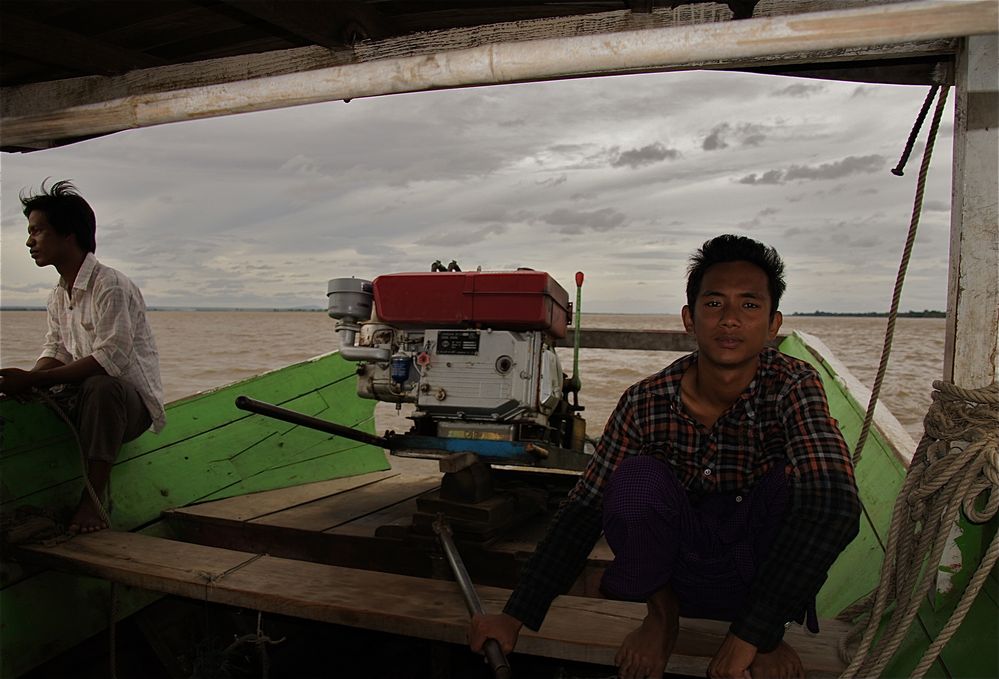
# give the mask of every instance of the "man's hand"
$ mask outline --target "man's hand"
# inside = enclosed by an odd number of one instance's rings
[[[729,632],[709,665],[707,675],[711,679],[752,679],[749,669],[757,656],[757,647],[743,640]],[[761,676],[759,679],[769,679]]]
[[[25,396],[34,387],[38,385],[38,373],[17,368],[0,369],[0,393],[17,398]]]
[[[755,679],[803,679],[804,673],[800,658],[791,646],[782,641],[778,647],[769,653],[757,653],[756,657],[750,666],[750,675]]]
[[[469,645],[472,651],[482,654],[484,642],[488,639],[494,639],[499,643],[504,654],[510,654],[516,645],[522,625],[520,621],[510,615],[504,614],[477,614],[472,617],[469,632]]]

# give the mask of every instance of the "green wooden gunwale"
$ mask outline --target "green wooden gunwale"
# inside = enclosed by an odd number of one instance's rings
[[[883,429],[873,427],[856,470],[856,478],[865,510],[860,533],[831,568],[828,580],[820,592],[817,604],[819,617],[832,617],[877,586],[895,500],[904,479],[909,457],[914,450],[907,441],[892,440]],[[981,527],[962,519],[959,523],[962,534],[957,543],[965,569],[951,574],[945,566],[939,569],[951,576],[951,589],[936,593],[932,602],[924,603],[912,628],[884,673],[883,677],[909,677],[928,645],[945,625],[996,530],[996,519]],[[928,672],[927,677],[963,677],[970,679],[999,676],[999,653],[994,642],[999,636],[999,607],[996,602],[996,573],[994,569],[963,623]],[[851,450],[856,446],[866,411],[868,394],[856,395],[847,386],[846,371],[817,338],[796,331],[780,344],[780,351],[811,363],[820,373],[833,414]]]
[[[356,398],[355,365],[332,353],[298,364],[173,402],[167,406],[168,426],[158,435],[149,432],[123,447],[112,473],[113,506],[111,516],[115,529],[161,534],[160,513],[166,508],[390,468],[383,450],[247,413],[234,408],[235,396],[243,394],[374,433],[374,402]],[[0,568],[0,678],[16,677],[107,627],[109,583],[89,577],[25,568],[5,560]],[[73,508],[82,487],[79,456],[72,435],[61,419],[41,404],[0,401],[0,509],[6,511],[24,505]],[[118,595],[120,619],[157,599],[157,594],[121,587]]]

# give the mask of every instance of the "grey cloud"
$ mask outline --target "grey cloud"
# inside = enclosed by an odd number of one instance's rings
[[[501,127],[519,127],[524,126],[527,122],[527,118],[519,118],[510,120],[502,121],[496,123]]]
[[[782,183],[783,170],[770,170],[759,175],[752,173],[743,177],[738,180],[739,183],[753,185],[774,185]]]
[[[618,154],[616,158],[611,162],[611,167],[628,167],[635,169],[665,161],[677,159],[680,155],[678,150],[666,147],[659,141],[640,148],[627,150]]]
[[[765,219],[779,213],[781,211],[772,207],[767,207],[758,212],[751,220],[741,222],[737,225],[743,228],[753,228],[761,226],[764,223]]]
[[[702,141],[702,149],[708,151],[727,148],[729,144],[725,141],[724,136],[732,127],[727,123],[721,123],[713,128],[709,135]]]
[[[847,241],[847,245],[856,248],[873,248],[881,245],[882,241],[881,239],[875,236],[863,236],[865,237],[852,238]]]
[[[928,200],[923,203],[923,208],[925,211],[949,213],[951,210],[950,204],[941,200]]]
[[[880,169],[885,164],[885,158],[880,155],[870,155],[866,156],[849,156],[840,160],[815,166],[799,165],[793,165],[785,170],[776,169],[767,171],[761,174],[751,173],[742,177],[736,181],[743,184],[756,185],[768,184],[773,185],[798,180],[815,180],[836,179],[855,174],[872,173]]]
[[[785,181],[803,179],[807,180],[840,178],[854,174],[871,173],[882,168],[886,160],[882,155],[868,155],[866,156],[849,156],[841,160],[816,166],[791,166],[786,172],[784,177]]]
[[[465,216],[463,220],[473,223],[507,223],[528,221],[531,217],[530,213],[524,210],[518,210],[510,211],[500,207],[488,207]]]
[[[822,84],[800,83],[795,83],[775,91],[770,95],[775,97],[784,96],[803,98],[825,91],[826,87]]]
[[[416,241],[419,245],[443,245],[454,246],[474,244],[486,239],[493,235],[505,233],[509,227],[503,224],[494,224],[479,229],[470,231],[442,232],[429,235]]]
[[[626,222],[626,215],[611,208],[604,208],[592,211],[580,211],[564,208],[560,208],[540,216],[540,220],[557,228],[558,232],[568,234],[580,234],[587,231],[604,232],[618,228]]]
[[[759,146],[766,140],[768,127],[757,123],[742,123],[734,126],[728,123],[721,123],[713,128],[707,137],[702,141],[702,148],[707,151],[728,148],[732,139],[736,140],[743,146]]]
[[[556,177],[552,177],[536,182],[536,184],[547,187],[552,188],[559,185],[564,184],[567,180],[567,175],[564,173]]]

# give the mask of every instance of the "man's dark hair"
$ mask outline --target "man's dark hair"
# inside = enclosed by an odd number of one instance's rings
[[[696,301],[706,271],[715,264],[739,261],[745,261],[757,266],[765,272],[768,280],[768,289],[772,305],[770,312],[771,320],[778,309],[780,300],[786,288],[784,277],[784,264],[776,250],[748,237],[725,234],[705,242],[691,257],[689,265],[686,291],[688,307],[693,315]]]
[[[96,219],[94,211],[70,181],[58,181],[47,189],[43,180],[40,192],[36,194],[25,194],[23,190],[19,197],[23,207],[23,213],[27,218],[32,211],[38,210],[45,214],[49,223],[57,233],[64,236],[75,235],[78,246],[85,252],[96,252]]]

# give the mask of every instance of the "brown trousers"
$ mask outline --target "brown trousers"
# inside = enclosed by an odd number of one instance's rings
[[[64,389],[57,399],[75,424],[80,438],[81,447],[87,459],[114,462],[123,444],[136,438],[151,426],[151,418],[137,390],[119,379],[105,375],[91,376],[77,386]]]

